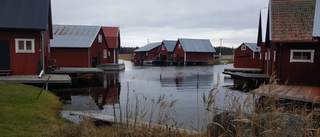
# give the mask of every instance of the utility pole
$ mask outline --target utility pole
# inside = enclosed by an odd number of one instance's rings
[[[221,50],[222,42],[222,38],[220,38],[220,51],[219,55],[221,55]]]

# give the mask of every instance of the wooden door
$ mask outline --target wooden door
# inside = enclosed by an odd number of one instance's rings
[[[0,70],[10,70],[10,47],[9,40],[0,40]]]

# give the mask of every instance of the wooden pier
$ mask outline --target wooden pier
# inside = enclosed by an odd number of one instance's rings
[[[309,102],[313,102],[320,103],[320,87],[304,86],[284,85],[265,85],[257,89],[253,90],[253,94],[254,93],[261,96],[269,96],[276,97],[281,99],[285,99],[298,101]]]
[[[262,73],[262,70],[257,68],[225,68],[224,71],[227,72],[235,72],[250,73]]]
[[[46,83],[46,82],[50,75],[50,78],[48,82],[48,83],[65,84],[71,84],[71,77],[70,79],[69,75],[59,75],[49,74],[45,74],[40,78],[39,79],[38,75],[22,75],[4,76],[0,76],[0,82],[11,82],[16,83],[33,84],[39,84]]]
[[[101,69],[96,68],[82,67],[61,67],[58,69],[56,69],[52,71],[47,71],[47,73],[52,74],[102,74],[104,71]]]

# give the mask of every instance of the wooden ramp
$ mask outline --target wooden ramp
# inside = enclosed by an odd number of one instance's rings
[[[76,115],[88,118],[97,120],[104,121],[116,124],[126,124],[126,122],[130,125],[149,125],[149,123],[147,122],[140,121],[128,120],[122,119],[122,122],[120,118],[118,118],[111,116],[94,113],[82,112],[70,112],[70,115]],[[180,128],[176,129],[180,132],[184,132],[192,134],[196,134],[199,132],[193,131],[192,131],[185,129],[178,129]],[[166,128],[166,126],[165,125],[153,124],[151,122],[150,126],[162,128]]]
[[[258,68],[225,68],[224,71],[227,72],[235,72],[250,73],[262,73],[262,70]]]
[[[29,84],[34,83],[38,84],[41,83],[46,83],[50,75],[50,78],[48,82],[49,83],[53,83],[62,84],[64,83],[71,84],[71,77],[70,79],[69,75],[61,75],[49,74],[45,74],[40,78],[39,79],[38,75],[19,75],[5,76],[1,76],[0,78],[0,82],[6,82],[23,83]]]
[[[253,90],[253,94],[254,93],[261,96],[272,96],[277,97],[282,99],[286,99],[300,101],[309,102],[313,102],[320,103],[320,87],[304,86],[284,85],[264,85],[257,89]]]
[[[233,78],[237,78],[252,79],[268,79],[271,77],[266,74],[249,73],[235,72],[225,72],[227,71],[221,73],[228,75],[229,75]]]

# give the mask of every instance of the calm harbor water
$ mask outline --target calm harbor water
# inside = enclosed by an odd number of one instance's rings
[[[211,107],[218,111],[222,111],[229,110],[234,107],[232,101],[235,100],[242,102],[251,93],[246,93],[228,88],[233,85],[233,80],[221,73],[226,68],[232,68],[234,64],[209,66],[140,66],[128,61],[124,61],[126,69],[120,72],[108,72],[98,75],[82,75],[73,80],[76,84],[69,88],[54,90],[55,93],[60,96],[63,103],[63,107],[62,116],[75,122],[79,122],[79,117],[69,115],[69,112],[77,112],[84,111],[120,117],[121,112],[124,116],[127,110],[131,114],[138,114],[141,116],[146,110],[149,117],[152,110],[157,114],[159,109],[153,109],[152,102],[156,102],[158,98],[163,96],[168,105],[173,101],[178,100],[172,108],[162,109],[161,112],[171,116],[176,120],[173,120],[187,128],[194,127],[195,129],[200,128],[208,118],[212,119],[209,114],[203,101],[203,96],[208,97],[210,90],[214,89],[215,96],[214,103]],[[146,116],[141,119],[147,120],[151,119]],[[139,112],[134,111],[135,107],[139,109]],[[248,112],[252,109],[247,107]],[[155,115],[152,119],[156,119]],[[174,123],[172,121],[168,123]]]

